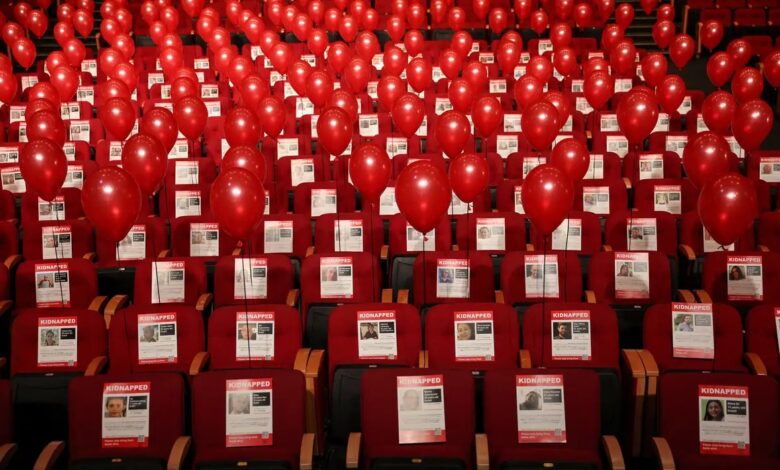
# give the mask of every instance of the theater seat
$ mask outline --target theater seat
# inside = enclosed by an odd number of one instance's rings
[[[765,368],[768,375],[780,378],[780,355],[778,351],[778,341],[776,327],[779,308],[771,304],[764,304],[753,308],[748,313],[745,323],[745,337],[747,356],[758,356],[750,358],[755,362],[760,362]]]

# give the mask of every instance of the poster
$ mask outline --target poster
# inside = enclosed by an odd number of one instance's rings
[[[138,324],[138,365],[146,364],[177,363],[178,356],[177,325],[177,314],[173,312],[160,313],[139,314],[137,318]]]
[[[560,294],[559,289],[559,274],[558,258],[557,254],[549,254],[545,255],[524,255],[525,293],[527,298],[558,298]]]
[[[673,302],[672,307],[672,327],[673,357],[677,358],[714,359],[714,333],[712,304],[704,303],[683,303]]]
[[[424,375],[420,376],[405,376],[397,377],[397,393],[399,444],[408,444],[442,442],[446,442],[446,429],[444,399],[444,382],[443,375]]]
[[[38,221],[61,221],[66,219],[65,210],[65,204],[63,196],[56,196],[50,203],[38,197]]]
[[[418,252],[425,251],[427,252],[436,251],[436,230],[435,228],[426,234],[423,234],[407,223],[406,228],[406,251],[411,252]]]
[[[320,261],[320,297],[324,299],[329,298],[352,298],[354,286],[353,279],[353,268],[352,259],[348,257],[323,257]]]
[[[151,303],[155,304],[162,303],[180,303],[185,301],[185,268],[184,261],[166,262],[154,261],[151,267]]]
[[[275,315],[273,311],[236,311],[236,361],[263,360],[269,361],[274,360],[275,350]]]
[[[190,191],[192,190],[182,191],[177,190],[175,193],[175,218],[187,216],[201,216],[201,194],[199,190]]]
[[[364,237],[363,220],[342,220],[338,219],[334,221],[334,251],[339,252],[362,252],[364,249],[363,237]]]
[[[659,185],[654,187],[654,210],[657,212],[667,212],[672,214],[679,215],[682,213],[681,198],[681,185]]]
[[[315,168],[313,159],[307,158],[305,159],[295,158],[290,160],[291,182],[293,188],[303,183],[314,182],[315,180],[314,168]]]
[[[592,360],[591,316],[589,310],[552,310],[551,315],[551,355],[554,360]]]
[[[519,214],[525,214],[522,199],[522,185],[514,185],[514,204],[515,212]]]
[[[615,299],[645,299],[649,298],[649,266],[648,253],[644,252],[616,252],[614,257],[615,265],[614,271],[615,281]]]
[[[759,163],[759,176],[761,180],[772,183],[776,183],[780,182],[780,157],[761,157]]]
[[[478,217],[476,220],[476,247],[478,251],[502,251],[506,250],[505,232],[505,218],[484,218]]]
[[[273,445],[273,383],[272,378],[260,378],[258,379],[242,379],[226,380],[226,395],[225,411],[226,427],[225,446],[229,448],[240,447],[268,446]]]
[[[267,260],[264,258],[234,258],[234,299],[267,299]]]
[[[582,248],[582,219],[564,219],[562,223],[552,232],[552,250],[569,251],[580,251]]]
[[[626,222],[627,242],[627,249],[630,251],[657,251],[657,220],[654,218],[633,218],[629,217]]]
[[[317,217],[324,214],[337,213],[337,193],[336,189],[311,189],[311,217]]]
[[[465,259],[437,259],[436,284],[436,297],[441,298],[469,298],[470,276],[470,271],[469,260]]]
[[[516,401],[518,432],[518,443],[566,443],[566,424],[563,382],[563,375],[516,375]]]
[[[45,226],[41,227],[42,239],[42,253],[43,259],[61,259],[73,257],[72,248],[72,229],[70,225],[59,225],[57,226]]]
[[[590,157],[588,169],[583,179],[604,179],[604,154],[591,154]]]
[[[197,257],[212,257],[219,256],[219,224],[215,223],[192,223],[190,226],[190,256]]]
[[[38,334],[37,363],[38,367],[74,367],[78,365],[77,335],[78,325],[77,316],[42,317],[38,317]]]
[[[454,315],[455,361],[495,361],[494,327],[493,313],[489,311],[467,311],[459,312],[455,311]]]
[[[664,176],[663,154],[641,154],[639,157],[639,180],[654,179],[662,179]]]
[[[395,311],[390,310],[386,311],[358,311],[357,318],[358,356],[361,359],[387,359],[392,360],[397,357],[398,353],[397,338],[397,320]]]
[[[146,225],[133,225],[125,238],[118,242],[116,250],[116,258],[121,261],[126,260],[140,260],[145,258],[146,254]]]
[[[585,186],[581,189],[583,190],[583,209],[584,211],[602,215],[608,215],[610,212],[610,194],[608,186]]]
[[[699,385],[698,404],[700,420],[699,425],[700,454],[750,456],[749,401],[748,387],[720,385]]]
[[[294,234],[292,221],[264,221],[264,253],[276,253],[291,254],[293,251],[293,238]]]
[[[763,278],[762,273],[763,269],[761,256],[748,256],[728,255],[727,260],[727,282],[728,300],[737,300],[760,301],[764,299],[763,288]]]
[[[41,263],[35,265],[36,301],[36,307],[41,308],[59,307],[66,308],[71,308],[70,297],[69,270],[67,262],[61,262],[57,263]]]
[[[102,448],[147,448],[149,441],[149,421],[151,382],[146,382],[103,383],[102,412]]]

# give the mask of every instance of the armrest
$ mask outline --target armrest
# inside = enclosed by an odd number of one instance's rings
[[[117,311],[127,306],[130,298],[126,295],[114,295],[108,302],[104,310],[104,314],[113,316]]]
[[[52,441],[41,451],[33,467],[34,470],[49,470],[53,468],[57,462],[58,459],[65,449],[65,445],[64,441]]]
[[[300,470],[312,470],[313,466],[313,458],[316,439],[314,433],[306,433],[302,436],[299,460],[299,466]]]
[[[85,253],[82,257],[84,259],[91,262],[95,262],[96,258],[96,253],[92,252],[87,252],[89,253]]]
[[[678,289],[678,296],[682,301],[690,303],[694,303],[696,302],[696,298],[695,297],[691,291],[686,289]]]
[[[428,352],[424,350],[419,351],[418,362],[418,367],[421,368],[427,368],[428,366]]]
[[[757,249],[762,252],[770,252],[770,250],[767,246],[758,244]]]
[[[16,254],[18,255],[11,255],[6,258],[4,262],[4,263],[6,267],[10,271],[14,269],[21,263],[22,259],[21,255]]]
[[[209,307],[213,300],[213,295],[210,293],[203,293],[198,299],[195,307],[199,312],[203,312]]]
[[[644,366],[637,350],[622,349],[621,354],[621,369],[626,380],[626,386],[633,397],[632,403],[633,407],[627,407],[627,411],[629,418],[626,425],[626,437],[624,441],[629,448],[628,453],[633,457],[640,456],[642,445],[642,431],[644,420],[645,401],[647,382],[646,374]]]
[[[495,303],[499,304],[503,304],[505,303],[504,294],[502,290],[496,290],[495,293]]]
[[[91,360],[84,372],[84,377],[94,376],[100,374],[105,368],[108,362],[107,356],[97,356]]]
[[[398,291],[397,302],[397,303],[408,304],[408,300],[409,292],[407,289],[401,289]]]
[[[13,305],[13,301],[9,300],[4,300],[0,301],[0,317],[1,317],[12,309]]]
[[[531,252],[535,251],[535,248],[533,244],[532,243],[528,243],[527,245],[526,243],[526,251]]]
[[[298,304],[300,293],[299,289],[291,289],[288,293],[286,301],[287,306],[295,308]]]
[[[586,137],[588,140],[592,140],[593,134],[592,136],[592,131],[588,130],[586,130]]]
[[[476,459],[476,470],[489,470],[490,463],[489,454],[488,439],[486,434],[476,434],[475,437]]]
[[[525,369],[533,368],[530,352],[529,350],[520,349],[518,353],[518,361],[520,368]]]
[[[179,436],[174,443],[168,458],[167,466],[167,470],[178,470],[184,467],[185,461],[190,449],[192,440],[190,436]]]
[[[325,350],[311,350],[306,366],[305,373],[306,399],[306,432],[318,433],[318,405],[323,399],[321,394],[325,392],[319,384],[320,379],[323,378],[320,374],[324,372],[325,362],[324,363]]]
[[[602,251],[607,252],[612,252],[613,250],[611,246],[612,245],[604,244],[602,247]]]
[[[165,258],[170,257],[171,253],[171,250],[169,249],[159,251],[158,258]]]
[[[633,378],[641,378],[646,376],[645,369],[639,354],[638,350],[624,349],[621,352],[622,364],[623,368],[629,372]]]
[[[653,437],[652,439],[654,452],[658,459],[658,468],[664,470],[673,470],[676,468],[671,450],[665,438],[661,437]]]
[[[703,26],[703,22],[699,21],[696,26],[696,51],[697,57],[701,55],[702,46],[701,37],[701,30]],[[735,24],[736,26],[736,21]]]
[[[0,468],[7,468],[10,462],[17,450],[17,445],[13,443],[8,443],[0,446]]]
[[[625,186],[627,190],[633,189],[632,188],[632,184],[631,179],[627,177],[623,177],[622,179]]]
[[[355,469],[359,468],[359,462],[361,442],[362,437],[361,433],[350,433],[348,440],[347,450],[346,457],[346,469]]]
[[[96,296],[92,301],[88,307],[89,310],[96,312],[101,312],[108,303],[108,296]]]
[[[685,5],[683,11],[683,15],[682,32],[687,34],[687,28],[690,8],[689,5]]]
[[[204,371],[209,361],[210,357],[209,353],[204,351],[200,351],[194,356],[190,366],[189,373],[190,376],[195,376]]]
[[[239,256],[241,255],[243,250],[242,247],[238,246],[232,250],[231,256]]]
[[[696,255],[692,248],[691,247],[687,245],[682,244],[678,246],[678,250],[680,253],[686,260],[691,262],[696,260]]]
[[[759,355],[755,353],[751,352],[745,352],[744,357],[745,361],[748,367],[753,374],[758,375],[767,376],[767,370],[765,365]]]
[[[381,303],[393,303],[393,293],[392,289],[382,289],[381,294]]]
[[[454,244],[452,245],[451,246],[451,251],[460,251],[460,249],[458,245]]]
[[[704,290],[699,289],[694,291],[699,300],[699,302],[704,303],[712,303],[712,299],[708,292]]]
[[[640,358],[645,371],[645,375],[648,377],[659,377],[659,369],[657,363],[654,358],[652,354],[649,350],[643,349],[636,350],[636,351]]]
[[[305,257],[308,257],[314,254],[315,253],[315,249],[314,246],[308,246],[305,253]]]
[[[602,442],[609,466],[610,469],[615,470],[625,470],[625,463],[620,445],[616,437],[611,435],[602,436]]]
[[[380,252],[380,259],[383,261],[387,261],[389,258],[389,246],[387,245],[382,245]]]
[[[586,290],[585,293],[585,298],[587,303],[595,304],[596,303],[596,297],[594,292],[590,290]]]
[[[304,374],[306,373],[306,367],[309,357],[311,350],[310,348],[300,348],[297,352],[295,357],[294,364],[294,369],[299,371]]]

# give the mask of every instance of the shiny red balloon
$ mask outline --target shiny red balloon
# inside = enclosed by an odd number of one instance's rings
[[[487,138],[495,133],[499,128],[503,120],[504,113],[500,102],[493,96],[489,95],[485,95],[478,98],[473,105],[471,114],[475,129],[483,139]]]
[[[737,105],[736,101],[732,95],[725,91],[719,90],[707,96],[703,101],[701,111],[703,119],[708,129],[721,136],[725,136],[730,134],[730,130],[733,119],[736,112]]]
[[[316,107],[322,108],[327,102],[334,88],[333,81],[329,74],[322,70],[314,70],[308,75],[306,82],[306,95]]]
[[[514,69],[519,63],[521,56],[521,46],[511,41],[505,41],[498,48],[495,55],[496,62],[498,63],[503,75],[508,76],[512,74]],[[576,57],[575,59],[575,65],[576,63]],[[451,77],[447,75],[449,79]]]
[[[461,201],[468,203],[472,203],[481,194],[486,190],[489,182],[489,169],[486,157],[482,155],[471,153],[462,155],[456,158],[450,163],[449,170],[449,178],[452,190]]]
[[[378,204],[381,195],[388,185],[392,171],[392,162],[384,149],[372,143],[367,143],[361,145],[354,149],[349,159],[349,173],[353,184],[360,193],[363,201],[374,205]]]
[[[558,123],[561,128],[566,124],[571,115],[571,112],[573,105],[570,95],[557,91],[550,91],[543,97],[544,101],[548,102],[554,106],[558,114]]]
[[[558,142],[553,149],[550,156],[550,164],[564,172],[571,182],[575,183],[581,181],[589,169],[590,157],[586,145],[579,140],[574,138],[567,138]]]
[[[660,49],[664,50],[671,44],[675,36],[676,28],[673,22],[664,20],[658,22],[653,26],[652,33],[652,37]]]
[[[732,244],[748,231],[759,213],[759,209],[755,185],[750,179],[735,173],[729,173],[705,185],[700,192],[698,202],[698,213],[703,225],[715,241],[724,246]]]
[[[763,77],[758,69],[751,67],[744,67],[736,71],[732,79],[731,84],[732,93],[737,102],[741,103],[760,98],[763,91]]]
[[[518,110],[521,112],[526,109],[531,105],[542,100],[544,93],[544,84],[532,75],[525,75],[515,82],[514,89],[514,94]]]
[[[391,111],[392,120],[403,135],[409,138],[416,133],[422,122],[425,116],[425,109],[423,101],[416,95],[409,93],[405,93],[397,99]]]
[[[167,165],[167,153],[159,141],[153,137],[142,134],[135,134],[124,143],[122,150],[122,166],[136,181],[145,197],[152,197],[161,188]]]
[[[449,158],[454,158],[462,152],[471,135],[470,123],[464,114],[458,111],[450,110],[443,113],[437,120],[435,137],[437,142],[444,152]]]
[[[395,76],[385,76],[380,79],[377,85],[377,94],[379,102],[383,105],[386,110],[391,110],[396,102],[402,95],[406,93],[406,85],[401,79]]]
[[[358,118],[358,103],[355,95],[343,89],[338,89],[333,92],[327,104],[328,107],[334,107],[342,109],[348,113],[351,122],[356,122]]]
[[[172,112],[165,108],[155,107],[144,114],[140,121],[139,128],[140,133],[150,136],[159,141],[165,150],[167,155],[172,149],[178,137],[178,131],[174,117]]]
[[[30,142],[41,139],[49,139],[59,146],[63,146],[66,140],[66,133],[64,124],[58,113],[43,110],[30,115],[26,115],[25,118],[27,125],[27,137]]]
[[[678,69],[683,69],[692,58],[695,52],[695,43],[693,38],[686,34],[678,34],[674,39],[670,47],[669,53],[672,61]]]
[[[658,103],[654,95],[636,91],[630,91],[619,103],[617,109],[617,119],[620,130],[627,138],[630,144],[636,146],[640,145],[656,126],[659,114]]]
[[[603,109],[611,98],[614,92],[614,79],[605,71],[596,71],[585,77],[583,85],[583,93],[587,101],[595,110],[599,110]]]
[[[764,65],[763,70],[764,76],[773,88],[780,88],[780,50],[776,50],[764,56],[763,63]]]
[[[339,108],[332,107],[324,110],[317,121],[317,126],[318,144],[328,153],[332,155],[341,155],[346,149],[352,139],[353,133],[353,124],[347,112]]]
[[[344,80],[348,85],[351,91],[355,93],[362,93],[366,89],[369,79],[370,81],[372,67],[368,62],[360,57],[353,57],[346,66],[344,73]]]
[[[634,73],[635,63],[636,50],[631,40],[627,39],[622,39],[616,43],[609,53],[610,63],[616,74],[623,76]]]
[[[286,122],[286,109],[283,100],[276,96],[268,96],[260,102],[258,116],[264,133],[276,139],[283,129]]]
[[[182,98],[174,103],[174,109],[173,114],[179,130],[189,141],[197,141],[205,129],[208,115],[207,109],[201,98],[189,96]]]
[[[751,43],[742,38],[739,38],[731,41],[727,47],[727,51],[732,58],[734,62],[735,69],[739,69],[746,66],[753,55],[753,49]]]
[[[50,82],[56,89],[62,101],[68,101],[72,99],[76,93],[79,83],[79,77],[77,73],[67,65],[61,65],[50,72]]]
[[[704,22],[700,31],[700,39],[702,44],[711,51],[722,41],[724,34],[724,28],[720,21],[711,20]]]
[[[257,74],[253,73],[244,78],[244,79],[241,83],[239,89],[242,105],[254,110],[258,110],[261,102],[264,98],[270,95],[270,88],[268,82]]]
[[[242,146],[232,146],[225,154],[220,165],[220,170],[225,171],[231,168],[243,168],[249,171],[258,178],[259,181],[264,182],[266,178],[266,161],[264,157],[256,147]]]
[[[527,65],[527,74],[534,76],[544,84],[549,82],[553,75],[553,68],[552,64],[548,58],[544,56],[533,56],[529,61]]]
[[[531,170],[523,181],[521,197],[525,213],[536,230],[547,237],[561,224],[571,209],[573,202],[574,192],[572,183],[568,176],[560,169],[549,164],[543,164]]]
[[[739,105],[734,116],[732,124],[732,131],[737,141],[743,149],[749,152],[754,150],[758,150],[763,142],[768,136],[772,130],[774,123],[774,114],[772,109],[768,103],[759,99],[755,99]]]
[[[446,213],[451,201],[451,187],[447,177],[443,170],[426,160],[419,160],[405,167],[399,175],[395,186],[396,202],[400,211],[404,216],[410,225],[420,232],[426,234],[435,228]]]
[[[418,93],[423,91],[430,86],[432,79],[432,70],[429,62],[419,56],[410,61],[406,68],[408,82],[412,87]]]
[[[448,97],[455,110],[464,113],[470,113],[474,99],[474,93],[471,84],[463,78],[455,78],[450,84],[448,90]]]
[[[67,175],[67,161],[62,146],[46,138],[39,138],[28,143],[21,147],[19,158],[19,167],[26,184],[27,190],[37,194],[41,199],[50,202],[58,195]]]
[[[656,96],[663,110],[667,113],[671,114],[676,112],[686,96],[687,90],[684,80],[679,75],[669,75],[661,82],[656,91]]]
[[[11,46],[11,50],[13,57],[23,68],[28,69],[33,65],[37,53],[35,44],[29,38],[19,38]]]
[[[125,140],[132,130],[135,124],[136,117],[134,108],[130,100],[126,98],[114,97],[106,100],[98,109],[98,116],[103,125],[113,137],[119,140]]]
[[[249,146],[256,146],[259,141],[261,136],[261,132],[257,117],[251,110],[243,107],[236,107],[229,112],[225,118],[224,125],[224,129],[225,137],[230,146],[238,146],[242,145]]]
[[[407,66],[408,62],[408,57],[406,53],[399,48],[394,46],[391,46],[386,49],[383,55],[383,67],[382,72],[383,76],[390,75],[400,76],[400,75]]]
[[[733,60],[729,54],[723,51],[719,51],[712,55],[707,63],[706,74],[713,85],[719,88],[726,84],[731,77],[734,71],[734,64]]]
[[[649,86],[654,87],[659,86],[667,73],[668,66],[667,61],[664,55],[656,52],[647,54],[641,61],[641,71],[645,81]]]
[[[6,104],[10,104],[16,96],[18,88],[18,83],[13,73],[5,70],[0,70],[0,102]]]
[[[142,195],[138,184],[128,172],[116,165],[102,168],[86,179],[83,185],[81,195],[81,201],[86,217],[93,225],[97,234],[100,238],[112,243],[117,243],[125,238],[140,214],[142,202]]]
[[[536,150],[541,151],[548,149],[557,135],[561,126],[558,121],[558,112],[555,107],[550,103],[545,101],[541,101],[531,105],[522,113],[521,120],[521,127],[526,138]]]
[[[715,180],[728,173],[730,166],[730,148],[728,142],[722,137],[712,132],[706,131],[695,136],[686,146],[683,152],[682,162],[687,176],[696,188],[700,189],[709,182]]]
[[[265,191],[260,180],[248,170],[241,168],[231,168],[219,174],[212,186],[210,193],[210,205],[215,218],[220,225],[221,229],[237,240],[248,240],[260,223],[264,213],[265,203]]]

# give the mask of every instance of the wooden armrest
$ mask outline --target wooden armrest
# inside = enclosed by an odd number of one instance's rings
[[[192,440],[190,436],[179,436],[174,443],[170,453],[167,464],[167,470],[178,470],[184,467],[185,461],[190,449]]]
[[[632,189],[632,184],[631,179],[627,177],[623,177],[623,182],[627,190],[628,190]]]
[[[160,251],[157,257],[160,258],[165,258],[170,257],[171,253],[171,250],[168,249]]]
[[[306,425],[306,432],[311,432],[316,434],[318,429],[318,404],[321,400],[319,383],[320,374],[324,367],[324,350],[311,350],[304,369],[306,393],[305,413]]]
[[[359,468],[359,462],[361,442],[362,437],[361,433],[353,433],[355,432],[349,434],[346,456],[346,469],[355,469]]]
[[[406,304],[408,304],[408,300],[409,292],[407,289],[400,289],[398,292],[397,299],[397,303]]]
[[[592,132],[590,130],[586,130],[586,138],[589,140],[591,140],[593,136],[592,137]]]
[[[533,244],[529,243],[527,244],[526,245],[526,251],[530,252],[534,252],[535,250],[535,248]]]
[[[604,244],[602,247],[602,251],[607,252],[612,252],[613,250],[611,246],[612,245]]]
[[[17,445],[13,443],[8,443],[0,446],[0,468],[8,468],[10,462],[17,450]]]
[[[101,312],[108,302],[108,296],[96,296],[88,306],[88,310],[96,312]]]
[[[594,292],[590,290],[586,290],[585,293],[585,298],[587,303],[589,303],[593,304],[597,303],[596,300],[595,294]]]
[[[459,246],[454,244],[451,247],[451,251],[455,252],[460,250]]]
[[[645,376],[650,377],[659,377],[659,368],[652,354],[649,350],[643,349],[638,349],[636,351],[640,358],[645,371]]]
[[[9,300],[4,300],[0,301],[0,317],[1,317],[12,309],[13,305],[13,301]]]
[[[520,349],[518,353],[518,360],[520,368],[525,369],[533,368],[530,352],[529,350]]]
[[[91,262],[95,262],[96,258],[96,253],[92,252],[87,252],[89,253],[85,253],[82,257],[84,259]]]
[[[210,357],[209,353],[204,351],[200,351],[194,356],[190,366],[189,373],[190,376],[195,376],[204,371],[209,361]]]
[[[699,21],[696,26],[696,52],[697,56],[701,54],[702,47],[701,36],[701,30],[703,26],[703,22]]]
[[[199,312],[204,312],[209,306],[212,302],[214,296],[210,293],[204,293],[199,297],[195,307]]]
[[[638,350],[624,349],[621,352],[623,370],[628,370],[633,378],[641,378],[645,377],[646,373],[645,369],[640,356]]]
[[[304,374],[306,373],[306,368],[309,357],[311,350],[310,348],[300,348],[297,352],[295,357],[294,364],[294,369],[299,371]]]
[[[678,289],[678,297],[684,302],[691,303],[695,303],[696,299],[694,295],[690,290],[684,289]]]
[[[629,448],[629,455],[635,457],[640,455],[643,441],[642,436],[642,430],[644,423],[645,397],[647,393],[647,379],[644,366],[637,350],[622,349],[621,358],[621,368],[624,377],[631,377],[628,382],[629,392],[633,397],[633,406],[628,411],[629,420],[626,427],[627,435],[624,441]]]
[[[295,308],[296,307],[297,307],[298,302],[300,293],[299,289],[291,289],[288,293],[286,301],[287,306]]]
[[[678,250],[683,257],[688,261],[692,262],[696,260],[696,255],[692,248],[691,247],[687,245],[682,244],[678,246]]]
[[[747,365],[751,372],[755,375],[767,376],[767,371],[766,367],[761,358],[758,354],[751,352],[744,353],[744,358]]]
[[[380,259],[383,261],[387,261],[389,258],[389,246],[387,245],[382,245],[380,252]]]
[[[307,257],[311,256],[315,253],[315,249],[314,246],[308,246],[305,253],[305,257]]]
[[[490,466],[489,454],[488,439],[486,434],[476,434],[475,437],[476,459],[476,470],[489,470]]]
[[[312,470],[313,466],[313,459],[316,439],[314,433],[306,433],[302,436],[299,460],[299,466],[300,470]]]
[[[84,377],[94,376],[100,374],[105,368],[108,362],[107,356],[97,356],[91,360],[84,372]]]
[[[310,353],[309,358],[307,362],[305,374],[307,378],[317,378],[324,366],[325,350],[313,349]]]
[[[112,316],[119,310],[126,307],[129,301],[129,297],[126,295],[114,295],[108,302],[104,310],[104,314]]]
[[[18,255],[11,255],[6,258],[4,262],[6,268],[10,271],[14,269],[21,263],[22,259],[21,255],[16,254]]]
[[[57,462],[58,459],[65,449],[65,445],[64,441],[52,441],[41,451],[34,465],[33,470],[51,470]]]
[[[704,290],[699,289],[694,291],[695,295],[698,297],[700,303],[712,303],[712,299],[708,292]]]
[[[241,255],[243,250],[242,247],[238,246],[232,250],[231,256],[239,256]]]
[[[391,289],[382,289],[381,294],[381,303],[393,303],[393,290]]]
[[[502,290],[496,290],[495,293],[495,303],[499,304],[503,304],[505,303],[504,294]]]
[[[654,452],[658,459],[658,468],[664,470],[675,470],[675,465],[672,453],[668,443],[664,437],[653,437],[652,439]]]
[[[427,368],[428,366],[428,352],[424,350],[419,351],[418,362],[418,367],[421,368]]]
[[[685,5],[683,11],[683,17],[682,32],[687,34],[687,28],[690,8],[689,5]]]
[[[767,246],[759,244],[757,247],[759,251],[764,252],[769,252],[770,250]]]
[[[604,435],[602,438],[602,443],[607,457],[607,461],[611,470],[625,470],[625,463],[620,445],[616,437],[611,435]]]

